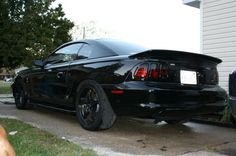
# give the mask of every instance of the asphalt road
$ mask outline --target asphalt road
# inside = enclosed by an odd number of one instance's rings
[[[114,126],[109,130],[94,132],[87,131],[81,128],[77,121],[75,116],[72,114],[51,110],[47,110],[43,108],[35,108],[27,110],[17,110],[13,104],[4,104],[0,102],[0,117],[14,117],[40,128],[48,131],[58,136],[79,144],[84,147],[93,149],[100,155],[124,156],[129,155],[164,155],[168,156],[181,155],[189,156],[196,155],[202,156],[221,155],[236,155],[236,129],[226,128],[199,124],[190,122],[182,125],[169,125],[165,123],[153,124],[151,120],[142,120],[122,117],[118,119]]]

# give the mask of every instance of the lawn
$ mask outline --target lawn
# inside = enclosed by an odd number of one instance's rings
[[[11,83],[2,81],[0,81],[0,94],[8,94],[12,92],[11,89]]]
[[[22,122],[17,120],[11,119],[0,118],[0,124],[4,126],[8,132],[8,133],[12,131],[17,131],[18,132],[14,135],[9,135],[9,140],[16,152],[17,156],[95,156],[96,154],[94,151],[86,149],[81,148],[80,146],[59,138],[47,132],[31,126]]]

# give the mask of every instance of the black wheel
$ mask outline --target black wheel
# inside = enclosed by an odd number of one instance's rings
[[[25,91],[21,82],[19,81],[21,80],[18,80],[15,85],[14,96],[15,100],[15,104],[18,109],[26,109],[27,99]]]
[[[182,124],[188,122],[188,120],[165,120],[166,123],[171,124]]]
[[[106,129],[110,128],[114,124],[116,117],[116,116],[105,93],[101,86],[94,81],[88,80],[86,80],[81,83],[77,89],[76,106],[76,114],[79,121],[79,122],[84,129],[95,131],[95,130]]]

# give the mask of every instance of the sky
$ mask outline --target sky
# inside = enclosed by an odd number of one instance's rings
[[[95,20],[97,26],[110,33],[109,37],[134,42],[152,48],[161,49],[179,50],[200,53],[200,10],[183,4],[182,0],[56,0],[55,6],[56,4],[61,3],[67,17],[77,25]],[[105,39],[108,36],[104,36]]]

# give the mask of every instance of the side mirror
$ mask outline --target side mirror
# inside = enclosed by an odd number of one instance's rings
[[[35,60],[34,63],[35,65],[42,68],[44,65],[43,61],[41,60]]]

